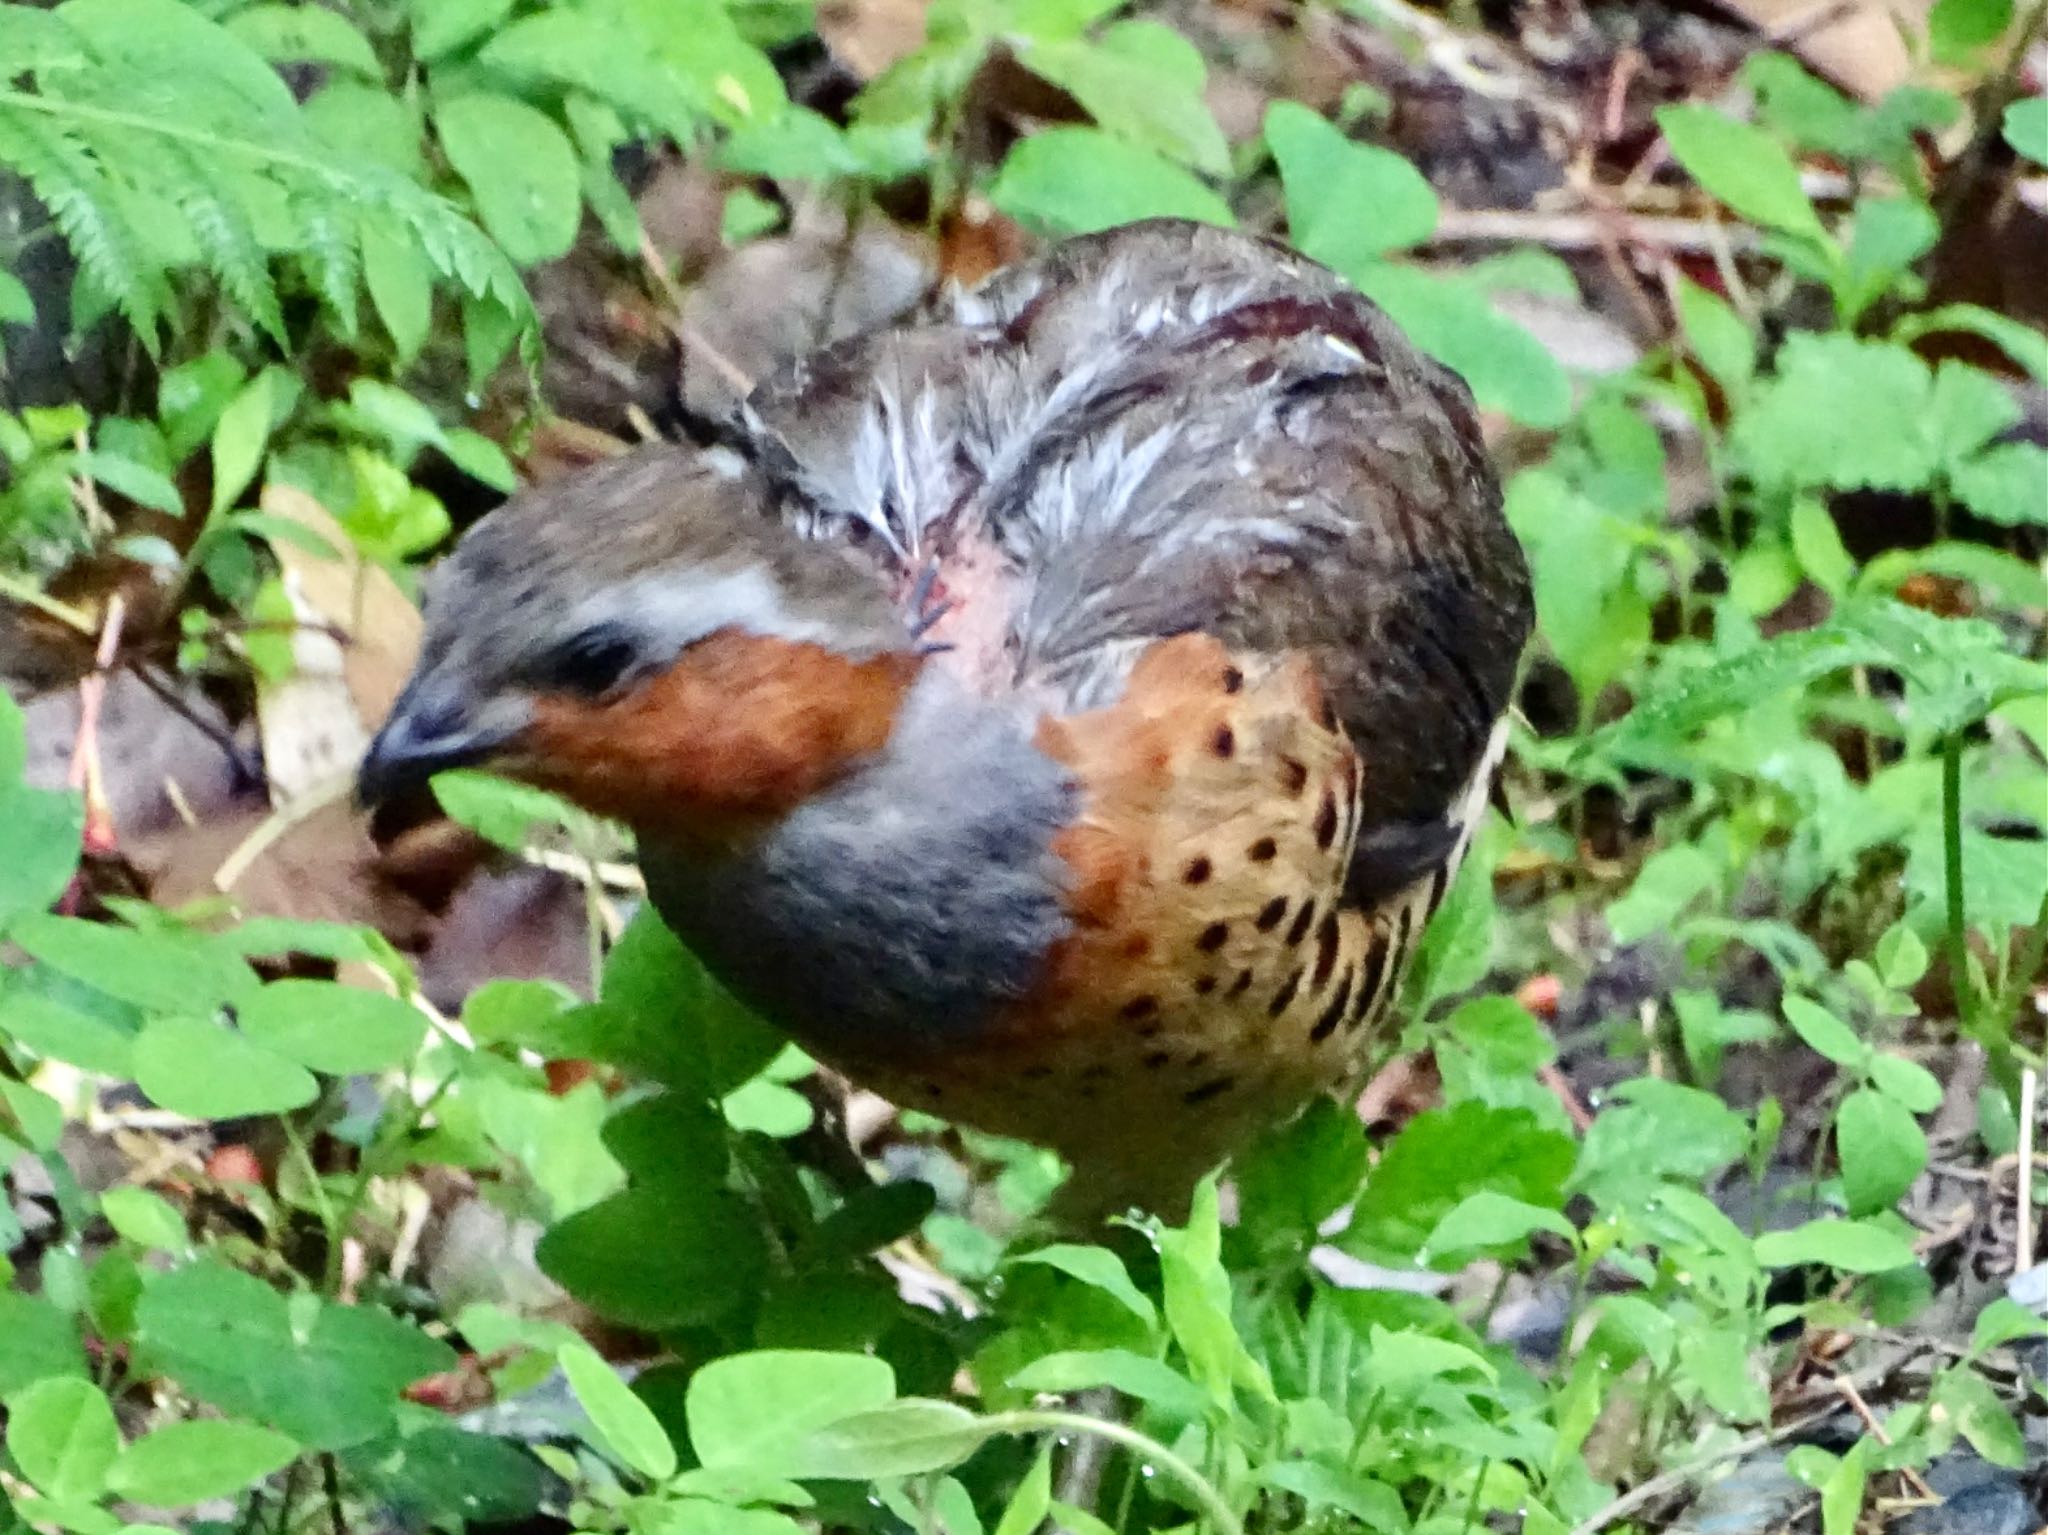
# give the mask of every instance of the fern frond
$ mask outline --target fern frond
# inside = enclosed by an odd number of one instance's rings
[[[15,168],[29,183],[69,245],[82,268],[128,320],[147,349],[155,356],[164,308],[163,272],[146,256],[146,245],[129,223],[99,160],[63,124],[43,115],[0,107],[0,158]]]
[[[203,261],[232,300],[283,349],[288,347],[279,300],[266,255],[242,206],[227,192],[200,155],[181,149],[177,156],[184,174],[169,188],[169,195],[189,221]]]
[[[345,339],[353,342],[359,333],[358,279],[362,262],[354,237],[355,221],[333,200],[303,189],[292,203],[301,228],[299,258],[311,285],[335,320]]]

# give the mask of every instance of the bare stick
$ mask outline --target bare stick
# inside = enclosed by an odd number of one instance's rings
[[[2035,1132],[2038,1112],[2039,1069],[2029,1066],[2022,1072],[2019,1133],[2015,1255],[2015,1273],[2023,1272],[2033,1267],[2035,1240],[2032,1212],[2032,1198]]]

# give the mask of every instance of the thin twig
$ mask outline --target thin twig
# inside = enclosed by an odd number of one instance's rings
[[[258,858],[294,827],[318,812],[345,799],[352,789],[353,774],[343,771],[315,785],[275,810],[232,850],[216,871],[212,881],[216,890],[228,895]]]
[[[1442,210],[1430,244],[1535,244],[1554,249],[1591,250],[1616,242],[1664,248],[1694,254],[1711,254],[1721,247],[1745,255],[1761,247],[1762,235],[1747,227],[1730,228],[1710,219],[1633,213],[1623,209],[1550,212],[1506,209],[1447,209]]]
[[[1880,1445],[1890,1448],[1893,1444],[1892,1438],[1876,1416],[1852,1380],[1847,1375],[1837,1374],[1833,1378],[1835,1387]],[[1908,1466],[1901,1468],[1901,1476],[1918,1494],[1930,1503],[1938,1504],[1941,1500],[1916,1470]]]
[[[1773,1430],[1755,1433],[1728,1445],[1714,1453],[1651,1478],[1622,1495],[1572,1528],[1569,1535],[1596,1535],[1664,1497],[1680,1490],[1702,1475],[1731,1460],[1735,1460],[1794,1437],[1835,1415],[1837,1409],[1831,1406],[1803,1416]]]

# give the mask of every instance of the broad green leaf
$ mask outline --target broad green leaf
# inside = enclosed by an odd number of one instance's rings
[[[1233,1177],[1240,1195],[1240,1224],[1249,1232],[1300,1242],[1311,1242],[1321,1223],[1350,1200],[1365,1175],[1370,1153],[1359,1117],[1347,1107],[1321,1099],[1293,1119],[1278,1127],[1233,1161]]]
[[[918,1475],[950,1468],[965,1460],[989,1437],[989,1431],[965,1408],[947,1401],[907,1398],[861,1413],[850,1415],[812,1431],[788,1450],[782,1463],[789,1475],[798,1479],[836,1479],[857,1480]]]
[[[1501,411],[1528,426],[1553,427],[1566,421],[1571,407],[1571,384],[1556,358],[1526,329],[1497,311],[1478,287],[1408,267],[1380,262],[1348,275],[1366,296],[1382,306],[1417,347],[1462,375],[1481,406]]]
[[[181,1253],[190,1246],[190,1238],[184,1216],[163,1197],[150,1190],[129,1184],[106,1190],[100,1197],[100,1211],[120,1236],[143,1247],[162,1252]]]
[[[242,388],[221,413],[213,431],[211,445],[213,480],[211,514],[217,515],[236,503],[256,476],[278,417],[277,373],[267,368]]]
[[[1677,1352],[1682,1377],[1698,1391],[1712,1409],[1737,1422],[1758,1422],[1768,1417],[1770,1409],[1769,1389],[1762,1369],[1743,1334],[1731,1328],[1689,1329],[1677,1338]]]
[[[594,1350],[581,1342],[560,1347],[556,1356],[602,1447],[609,1451],[620,1463],[658,1483],[674,1475],[678,1467],[677,1455],[664,1429],[649,1408]]]
[[[1235,222],[1227,204],[1195,176],[1156,153],[1093,128],[1060,127],[1032,135],[1013,147],[988,192],[993,204],[1016,220],[1065,233],[1088,233],[1152,217],[1177,216],[1229,227]]]
[[[421,62],[430,63],[497,29],[513,9],[513,0],[407,0],[412,26],[412,51]]]
[[[1163,1362],[1120,1349],[1053,1353],[1038,1359],[1010,1378],[1010,1385],[1035,1392],[1068,1393],[1106,1386],[1154,1406],[1185,1422],[1199,1422],[1210,1412],[1210,1398],[1189,1379]]]
[[[1051,1502],[1051,1447],[1047,1446],[1034,1460],[1030,1469],[1021,1480],[993,1531],[993,1535],[1033,1535],[1046,1518]]]
[[[1937,0],[1928,15],[1928,32],[1937,60],[1951,64],[1967,63],[1977,50],[1997,41],[2011,24],[2014,0]]]
[[[764,1350],[723,1356],[701,1367],[691,1379],[684,1405],[692,1447],[704,1466],[756,1469],[787,1476],[790,1457],[810,1434],[840,1420],[885,1406],[895,1398],[895,1376],[887,1362],[863,1355],[795,1350]]]
[[[320,6],[263,3],[237,10],[225,23],[228,31],[272,63],[307,63],[324,64],[381,80],[382,69],[366,37],[340,13]]]
[[[2007,526],[2048,525],[2048,450],[2033,442],[2015,441],[1995,445],[1950,469],[1950,485],[1954,496],[1980,518]]]
[[[110,996],[146,1009],[200,1011],[245,1000],[261,987],[255,972],[225,945],[198,936],[168,931],[146,931],[74,918],[38,915],[19,920],[10,931],[11,940],[45,964]]]
[[[0,865],[0,930],[17,917],[47,910],[69,886],[79,863],[84,820],[82,799],[78,794],[38,788],[13,779],[19,771],[21,719],[14,703],[0,699],[0,738],[11,738],[12,744],[0,748],[14,763],[0,783],[0,823],[7,827],[7,857]]]
[[[1055,1244],[1015,1257],[1011,1262],[1043,1265],[1057,1270],[1107,1293],[1135,1315],[1149,1328],[1157,1324],[1157,1312],[1152,1302],[1131,1280],[1122,1259],[1106,1248],[1074,1244]]]
[[[1606,915],[1608,925],[1618,943],[1636,943],[1653,933],[1668,932],[1681,914],[1703,895],[1715,889],[1721,875],[1711,856],[1692,843],[1677,843],[1651,853],[1627,893],[1608,908]]]
[[[122,1446],[112,1407],[103,1392],[90,1382],[68,1376],[38,1381],[8,1399],[5,1445],[22,1475],[57,1503],[96,1499]]]
[[[1943,1371],[1936,1377],[1929,1395],[1931,1401],[1985,1462],[2017,1471],[2039,1461],[2029,1455],[2027,1441],[1998,1392],[1974,1369],[1965,1363]]]
[[[1699,1183],[1740,1158],[1750,1142],[1747,1122],[1714,1094],[1655,1078],[1641,1077],[1619,1084],[1611,1092],[1611,1101],[1587,1133],[1572,1184],[1601,1202],[1616,1203],[1643,1196],[1667,1178]]]
[[[1844,1195],[1850,1216],[1867,1216],[1892,1207],[1911,1187],[1926,1165],[1928,1154],[1926,1138],[1913,1114],[1895,1099],[1874,1089],[1863,1088],[1849,1094],[1838,1108],[1835,1124]]]
[[[1820,1005],[1803,997],[1787,996],[1782,1003],[1785,1018],[1796,1034],[1813,1050],[1837,1064],[1860,1068],[1870,1053],[1869,1049],[1853,1030]]]
[[[2013,102],[2006,108],[2002,123],[2003,137],[2013,149],[2040,165],[2048,165],[2048,96],[2031,96]]]
[[[88,1372],[76,1320],[60,1311],[47,1300],[0,1289],[0,1399],[10,1398],[35,1382],[62,1377],[84,1378]]]
[[[433,269],[429,261],[391,216],[374,208],[360,211],[358,233],[364,279],[378,316],[392,340],[401,364],[414,359],[427,339],[432,316]]]
[[[434,124],[449,162],[470,188],[484,227],[518,266],[532,266],[564,255],[575,239],[582,208],[579,171],[573,146],[552,119],[517,99],[479,91],[438,102]]]
[[[1655,116],[1674,158],[1709,192],[1746,219],[1786,232],[1824,242],[1825,232],[1801,186],[1797,168],[1778,142],[1761,130],[1733,119],[1712,108],[1691,103],[1659,108]]]
[[[2048,1319],[2002,1296],[1985,1305],[1973,1325],[1970,1347],[1973,1354],[1981,1354],[2023,1338],[2034,1338],[2048,1335]]]
[[[9,272],[0,272],[0,324],[30,325],[36,321],[36,311],[33,299],[18,277]]]
[[[1100,127],[1119,139],[1179,161],[1204,174],[1222,176],[1230,170],[1227,145],[1204,98],[1206,68],[1199,51],[1180,34],[1156,21],[1134,20],[1113,24],[1094,41],[1076,39],[1027,44],[1018,54],[1023,65],[1068,92]]]
[[[1468,1196],[1439,1220],[1425,1241],[1423,1261],[1450,1254],[1467,1255],[1480,1251],[1520,1250],[1537,1231],[1546,1231],[1570,1241],[1576,1239],[1575,1227],[1554,1209],[1533,1205],[1496,1191],[1483,1189]]]
[[[253,1424],[215,1418],[166,1423],[128,1446],[107,1477],[112,1492],[150,1507],[176,1509],[236,1494],[291,1463],[299,1453],[299,1446],[287,1436]]]
[[[1875,1274],[1910,1266],[1917,1261],[1910,1245],[1891,1230],[1868,1221],[1822,1218],[1789,1230],[1768,1232],[1755,1240],[1756,1260],[1768,1268],[1780,1268],[1811,1264],[1829,1267],[1844,1273]]]
[[[1845,546],[1833,516],[1824,500],[1816,496],[1802,495],[1793,502],[1790,521],[1793,548],[1802,568],[1813,583],[1831,596],[1841,597],[1849,588],[1856,574],[1855,562]]]
[[[27,1084],[0,1077],[0,1124],[10,1119],[32,1151],[45,1154],[55,1151],[62,1133],[64,1118],[62,1107],[53,1099]]]
[[[1676,304],[1681,323],[1693,353],[1724,390],[1734,392],[1746,387],[1756,368],[1756,342],[1749,326],[1725,300],[1681,275],[1678,282]]]
[[[426,1376],[455,1368],[455,1352],[410,1323],[368,1305],[341,1306],[301,1294],[289,1300],[251,1276],[205,1258],[150,1279],[136,1310],[137,1341],[153,1369],[172,1375],[187,1390],[229,1413],[253,1418],[313,1449],[341,1449],[370,1440],[391,1428],[403,1388]]]
[[[242,1033],[266,1050],[313,1070],[339,1076],[371,1073],[406,1065],[418,1051],[427,1031],[427,1018],[418,1008],[385,994],[328,981],[286,978],[271,982],[237,1009]]]
[[[1356,1201],[1349,1229],[1337,1240],[1346,1250],[1370,1260],[1412,1261],[1423,1251],[1438,1223],[1473,1194],[1491,1190],[1528,1204],[1558,1208],[1577,1152],[1570,1136],[1545,1128],[1527,1111],[1494,1109],[1474,1102],[1418,1114],[1383,1151]]]
[[[1942,1084],[1932,1073],[1915,1062],[1900,1056],[1880,1052],[1872,1055],[1866,1064],[1876,1086],[1914,1114],[1932,1113],[1941,1106],[1944,1096]]]
[[[1289,230],[1293,243],[1306,254],[1355,280],[1384,253],[1420,244],[1433,233],[1438,217],[1438,202],[1426,179],[1403,157],[1381,147],[1355,142],[1317,113],[1299,103],[1282,100],[1268,107],[1263,132],[1279,169],[1287,201]]]
[[[279,1113],[308,1104],[319,1094],[316,1079],[301,1066],[221,1024],[197,1017],[173,1015],[149,1021],[135,1043],[134,1059],[137,1084],[158,1106],[199,1119],[223,1119],[252,1114]]]
[[[1408,1514],[1400,1495],[1392,1486],[1343,1467],[1305,1459],[1272,1462],[1258,1469],[1256,1479],[1260,1483],[1297,1496],[1312,1509],[1332,1509],[1357,1521],[1367,1530],[1376,1532],[1399,1532],[1408,1528]]]

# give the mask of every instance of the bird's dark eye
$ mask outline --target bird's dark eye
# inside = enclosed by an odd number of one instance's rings
[[[537,680],[547,686],[589,697],[599,697],[615,688],[627,675],[638,659],[638,647],[632,634],[612,625],[598,625],[572,636],[541,660]]]

